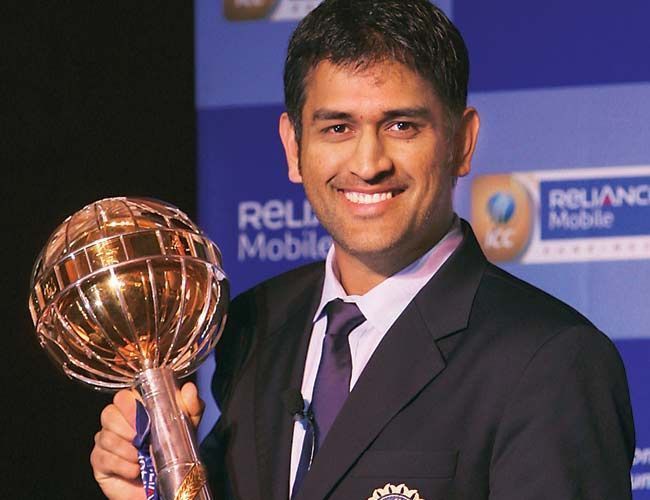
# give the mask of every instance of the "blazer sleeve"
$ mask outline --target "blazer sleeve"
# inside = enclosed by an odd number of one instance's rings
[[[630,470],[634,452],[634,427],[625,370],[617,350],[607,337],[590,326],[584,325],[569,328],[553,336],[538,348],[526,367],[501,418],[495,438],[490,470],[490,500],[580,500],[631,499]]]
[[[236,298],[231,304],[224,332],[215,349],[216,367],[212,382],[212,393],[221,414],[216,423],[200,444],[200,455],[207,472],[208,480],[213,494],[217,498],[225,500],[233,498],[227,473],[226,455],[228,450],[230,424],[228,420],[228,407],[234,387],[237,382],[238,375],[250,356],[254,339],[250,325],[254,315],[252,307],[253,301],[248,293]]]

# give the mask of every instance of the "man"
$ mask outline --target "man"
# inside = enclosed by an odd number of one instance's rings
[[[297,27],[289,47],[285,71],[286,112],[280,119],[280,134],[286,152],[290,181],[302,183],[318,218],[335,241],[326,262],[303,267],[260,285],[233,301],[224,338],[219,345],[213,391],[223,415],[201,447],[216,498],[300,500],[388,498],[459,499],[630,499],[629,469],[634,448],[634,434],[625,372],[613,344],[575,310],[486,262],[468,224],[453,215],[452,194],[456,179],[468,175],[480,125],[476,110],[466,107],[468,60],[462,37],[444,15],[425,0],[326,0]],[[133,439],[134,404],[132,394],[122,391],[104,412],[91,459],[97,480],[109,498],[141,498]],[[187,410],[197,423],[201,406],[193,386],[182,388]],[[288,394],[304,398],[306,411],[284,404]],[[354,318],[344,334],[334,331],[344,313]],[[291,414],[305,417],[295,423]]]

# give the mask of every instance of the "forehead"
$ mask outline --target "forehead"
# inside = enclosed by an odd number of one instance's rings
[[[303,112],[312,113],[315,109],[324,108],[346,111],[386,111],[392,109],[411,107],[427,107],[435,111],[441,109],[441,103],[430,82],[426,80],[403,64],[393,61],[384,61],[358,67],[351,65],[336,65],[327,60],[318,63],[306,78],[305,91],[306,96]]]

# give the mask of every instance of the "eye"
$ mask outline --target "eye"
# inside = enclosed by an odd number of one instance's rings
[[[420,132],[421,128],[417,123],[406,121],[397,121],[389,124],[387,131],[389,133],[396,138],[403,139],[411,139],[415,137]]]
[[[391,125],[390,129],[397,131],[409,131],[415,129],[416,127],[414,123],[403,121],[399,121],[401,122],[396,122]]]
[[[337,124],[326,128],[325,131],[330,133],[337,134],[342,134],[348,132],[348,126],[344,124]]]

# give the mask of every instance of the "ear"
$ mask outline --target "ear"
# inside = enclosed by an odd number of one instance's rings
[[[468,107],[464,111],[459,123],[453,140],[454,154],[454,175],[457,177],[463,177],[469,174],[471,170],[471,162],[477,142],[480,124],[479,116],[477,112],[474,108]]]
[[[295,129],[287,113],[283,112],[280,118],[279,125],[279,133],[285,152],[288,168],[288,177],[291,182],[298,183],[302,183],[302,178],[299,167],[299,148],[295,134]]]

